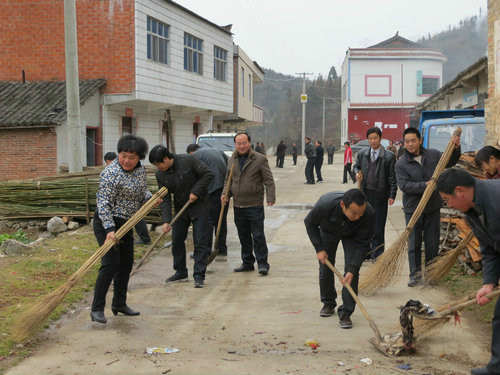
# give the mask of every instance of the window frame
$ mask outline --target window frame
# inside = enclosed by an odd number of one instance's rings
[[[440,77],[438,76],[422,75],[422,96],[432,96],[440,87]],[[435,83],[435,90],[431,92],[430,91],[432,90],[425,90],[426,87],[429,88],[429,84],[427,86],[423,83],[427,80],[428,83],[430,79],[431,80]]]
[[[150,16],[147,16],[147,28],[146,26],[147,35],[146,41],[147,47],[147,53],[146,55],[148,60],[165,65],[169,65],[170,53],[170,38],[169,40],[170,25],[169,25]]]
[[[221,81],[226,81],[227,54],[227,50],[224,49],[215,45],[214,46],[214,79]]]
[[[184,70],[189,71],[196,74],[203,75],[203,40],[192,35],[184,31]]]

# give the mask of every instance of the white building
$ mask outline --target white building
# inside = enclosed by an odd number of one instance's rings
[[[381,128],[384,138],[391,139],[395,141],[401,139],[403,130],[410,125],[410,113],[413,108],[437,91],[442,85],[442,65],[446,60],[445,56],[439,51],[423,47],[400,36],[397,34],[393,37],[373,46],[366,48],[348,48],[342,67],[341,142],[349,141],[356,142],[366,138],[366,131],[370,128],[376,126]]]

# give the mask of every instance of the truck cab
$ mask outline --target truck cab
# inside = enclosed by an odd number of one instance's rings
[[[444,151],[453,133],[457,127],[461,127],[462,131],[461,138],[461,151],[466,152],[478,150],[484,146],[485,130],[484,109],[467,109],[464,110],[423,111],[421,114],[419,129],[423,140],[422,145],[425,149],[433,148],[440,151]]]

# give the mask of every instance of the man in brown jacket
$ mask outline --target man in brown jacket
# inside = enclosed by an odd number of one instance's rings
[[[231,169],[234,164],[232,179],[228,197],[221,195],[222,204],[227,204],[231,196],[233,197],[234,217],[241,245],[241,254],[243,262],[241,266],[233,270],[236,272],[253,271],[255,260],[257,260],[259,273],[264,276],[269,273],[268,252],[264,230],[264,189],[266,193],[267,206],[272,206],[275,202],[275,188],[273,176],[266,157],[251,150],[250,137],[246,132],[239,132],[234,138],[236,150],[228,162],[228,172],[226,176],[225,187]]]

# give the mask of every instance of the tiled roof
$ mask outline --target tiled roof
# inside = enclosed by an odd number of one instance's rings
[[[0,81],[0,128],[21,127],[29,127],[59,125],[66,119],[66,90],[65,81],[26,82],[28,83]],[[81,105],[86,100],[100,88],[105,85],[105,79],[96,79],[94,80],[81,80],[79,84],[80,101]]]
[[[396,34],[392,37],[379,43],[372,46],[366,48],[380,48],[389,49],[393,48],[397,49],[404,48],[421,48],[423,47],[419,44],[407,39],[400,36],[398,32],[396,32]]]

